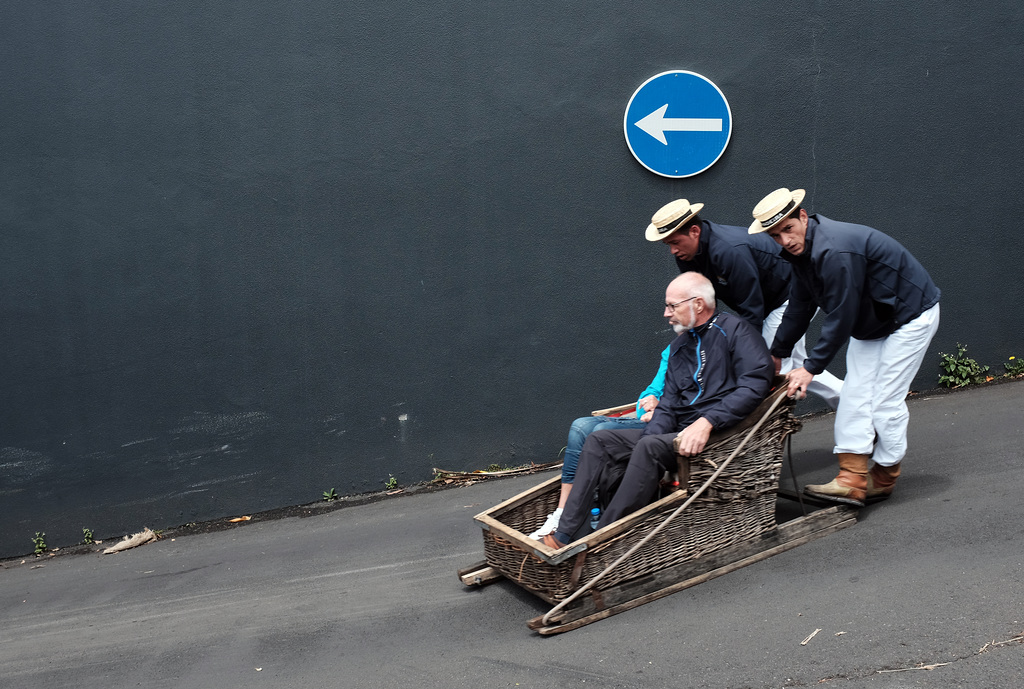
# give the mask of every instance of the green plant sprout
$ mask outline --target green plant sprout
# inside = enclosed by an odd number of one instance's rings
[[[322,494],[324,501],[330,502],[340,499],[336,492],[334,488],[332,488],[328,491],[324,491]]]
[[[389,473],[389,478],[384,482],[386,490],[392,490],[397,488],[398,484],[397,480],[393,475]]]
[[[938,379],[939,384],[951,388],[956,388],[978,383],[986,382],[989,366],[980,364],[972,358],[966,356],[967,347],[957,342],[957,355],[952,355],[940,352],[940,367],[944,372]]]
[[[38,556],[42,554],[48,550],[45,540],[46,532],[35,532],[35,535],[32,539],[34,547],[34,554]]]
[[[1007,376],[1013,377],[1021,375],[1024,375],[1024,360],[1017,359],[1015,356],[1010,356],[1008,361],[1004,365],[1007,371]]]
[[[95,543],[93,532],[88,528],[83,527],[83,543],[87,545],[91,545]]]

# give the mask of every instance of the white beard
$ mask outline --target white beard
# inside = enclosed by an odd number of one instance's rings
[[[672,328],[677,335],[691,329],[695,326],[697,319],[696,313],[694,305],[691,303],[689,304],[690,310],[690,316],[688,321],[686,324],[680,323],[673,324]]]

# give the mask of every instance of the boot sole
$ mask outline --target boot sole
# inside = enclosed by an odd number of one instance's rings
[[[865,507],[865,502],[852,498],[815,492],[805,488],[804,492],[808,495],[827,500],[859,507]]]

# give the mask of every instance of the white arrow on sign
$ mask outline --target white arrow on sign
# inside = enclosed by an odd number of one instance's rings
[[[635,125],[666,146],[668,143],[664,134],[667,131],[722,131],[723,119],[705,118],[666,118],[665,114],[669,105],[667,103],[635,123]]]

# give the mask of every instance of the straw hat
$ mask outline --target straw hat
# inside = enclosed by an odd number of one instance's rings
[[[678,199],[667,204],[657,211],[652,218],[652,223],[646,228],[645,238],[650,241],[660,241],[666,238],[676,231],[685,227],[687,222],[697,215],[705,205],[701,203],[690,204],[686,199]]]
[[[774,191],[762,199],[753,209],[753,216],[756,220],[749,226],[749,235],[767,231],[789,216],[793,210],[799,206],[805,196],[805,190],[799,189],[792,191],[786,188],[781,188]]]

